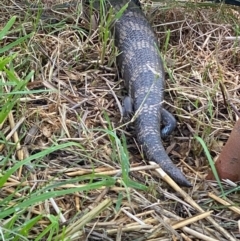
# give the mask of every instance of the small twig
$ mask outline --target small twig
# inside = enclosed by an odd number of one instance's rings
[[[11,129],[14,129],[15,130],[13,134],[13,139],[16,144],[16,147],[18,160],[22,160],[24,159],[23,156],[23,152],[21,148],[20,142],[17,130],[19,127],[21,122],[22,123],[25,119],[26,118],[22,117],[19,122],[18,120],[18,125],[16,129],[16,126],[12,112],[11,110],[8,116],[9,121]],[[21,167],[19,170],[19,176],[21,176]]]
[[[208,193],[209,198],[210,197],[216,201],[222,204],[226,207],[238,214],[240,214],[240,208],[238,208],[235,204],[230,202],[230,201],[225,200],[219,197],[212,193]]]
[[[187,233],[201,240],[208,241],[218,241],[218,239],[215,239],[208,236],[200,233],[194,230],[187,227],[183,227],[182,230]]]
[[[184,200],[190,204],[197,210],[201,213],[205,212],[190,196],[173,181],[161,168],[155,169],[162,178],[165,181],[176,191],[184,198]],[[222,227],[210,216],[206,217],[206,218],[216,229],[217,230],[224,235],[227,239],[231,241],[235,241],[235,238],[233,237]],[[153,162],[148,162],[151,164],[156,164]]]
[[[16,124],[12,123],[11,130],[9,134],[4,138],[7,140],[9,140],[14,134],[15,132],[16,134],[16,131],[24,121],[25,119],[25,117],[22,117]],[[1,144],[0,147],[0,151],[2,151],[4,147],[4,144]],[[9,117],[11,120],[13,117],[12,118]]]
[[[129,217],[135,221],[139,224],[142,225],[147,225],[145,223],[134,215],[129,212],[123,208],[121,208],[122,213],[123,212]]]
[[[238,41],[240,40],[240,37],[238,36],[228,36],[224,38],[226,39],[224,40]]]
[[[230,105],[233,110],[238,117],[240,118],[240,113],[237,109],[235,105],[231,102],[227,91],[224,85],[220,82],[220,87],[223,97],[224,103],[226,107],[229,105]]]
[[[185,220],[179,222],[173,225],[172,226],[173,229],[178,229],[186,226],[193,223],[205,218],[209,217],[210,215],[213,211],[207,211],[209,212],[205,212],[192,217]]]
[[[54,209],[59,216],[62,223],[65,223],[66,221],[65,217],[64,217],[56,203],[54,199],[52,198],[49,199]]]
[[[133,167],[129,169],[129,172],[137,171],[150,170],[155,169],[160,167],[155,163],[151,163],[151,165],[143,166]],[[114,175],[118,173],[120,173],[123,171],[120,169],[118,169],[103,171],[100,169],[98,172],[98,169],[96,169],[94,170],[95,174],[102,175]],[[91,173],[92,171],[92,169],[82,169],[82,170],[71,172],[66,173],[67,176],[75,176],[82,175],[87,173]]]

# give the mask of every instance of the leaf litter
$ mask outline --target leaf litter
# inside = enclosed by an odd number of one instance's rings
[[[239,89],[240,51],[238,35],[239,31],[239,8],[224,5],[184,2],[158,2],[142,1],[142,6],[159,39],[161,53],[165,63],[166,79],[165,107],[175,115],[178,122],[177,130],[163,143],[171,158],[193,184],[191,189],[172,188],[160,179],[154,163],[149,165],[141,154],[141,147],[137,146],[131,123],[121,122],[120,104],[125,94],[123,81],[118,76],[116,61],[117,52],[112,38],[104,39],[103,31],[99,25],[102,17],[95,11],[90,18],[85,13],[80,2],[77,8],[70,7],[61,10],[51,7],[64,1],[42,1],[44,7],[37,9],[36,2],[28,8],[16,0],[2,0],[0,4],[1,8],[1,29],[11,17],[16,14],[17,20],[14,27],[0,43],[5,45],[28,33],[34,33],[32,37],[19,47],[13,49],[19,55],[13,60],[15,74],[21,79],[31,71],[35,71],[34,76],[27,85],[28,91],[36,91],[22,96],[0,129],[5,136],[10,132],[9,121],[16,125],[21,122],[15,131],[19,135],[16,141],[11,136],[6,144],[1,146],[1,156],[6,157],[11,150],[9,158],[2,167],[2,174],[16,163],[53,146],[73,141],[79,143],[79,147],[71,146],[51,152],[22,167],[12,174],[4,184],[1,191],[1,201],[9,195],[13,195],[7,206],[2,206],[4,211],[31,196],[31,192],[40,192],[46,189],[57,193],[50,199],[35,204],[20,215],[23,220],[41,214],[47,215],[59,213],[60,232],[53,237],[58,241],[61,235],[72,240],[239,240],[239,185],[228,181],[222,183],[226,197],[221,197],[221,188],[213,181],[205,181],[209,164],[202,147],[194,136],[198,136],[203,140],[214,160],[226,142],[237,117],[231,106],[239,107]],[[128,171],[130,179],[148,188],[143,190],[126,185],[128,180],[123,178],[122,160],[129,157],[130,165]],[[48,226],[50,221],[44,216],[30,232],[28,237],[31,241]],[[43,11],[53,16],[51,22],[39,19]],[[60,191],[65,191],[71,188],[83,188],[78,191],[61,195]],[[225,93],[221,92],[220,85],[225,86]],[[58,209],[53,208],[53,199]],[[124,144],[124,135],[126,139],[126,148]],[[102,179],[102,175],[110,178]],[[223,101],[227,95],[227,102]]]

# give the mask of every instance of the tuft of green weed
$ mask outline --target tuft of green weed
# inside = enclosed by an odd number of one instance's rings
[[[0,90],[0,104],[2,107],[0,111],[0,125],[4,121],[7,116],[22,95],[22,92],[33,75],[33,72],[31,72],[22,80],[16,76],[12,62],[16,58],[17,52],[7,56],[3,55],[13,48],[24,42],[24,41],[32,36],[32,34],[27,35],[19,38],[15,41],[4,46],[0,50],[0,54],[3,54],[0,58],[0,69],[1,73]],[[17,16],[13,16],[8,22],[5,26],[0,32],[0,42],[7,35],[15,22]]]
[[[129,188],[135,188],[141,190],[146,190],[147,188],[146,186],[132,180],[129,176],[130,166],[128,149],[127,148],[127,143],[126,138],[124,134],[122,134],[120,138],[117,135],[116,130],[113,129],[109,118],[105,112],[105,119],[107,120],[108,126],[109,129],[105,130],[101,130],[103,131],[107,134],[111,144],[111,148],[113,152],[115,152],[114,156],[119,158],[117,158],[117,159],[121,165],[122,175],[122,179],[123,185]]]
[[[27,194],[18,198],[14,197],[17,193],[22,193],[23,189],[19,186],[12,195],[10,195],[0,200],[0,220],[6,220],[5,224],[2,230],[5,240],[9,237],[14,237],[14,240],[28,240],[29,233],[33,226],[37,224],[44,216],[50,219],[50,223],[48,227],[43,230],[39,235],[36,240],[41,240],[41,238],[46,236],[51,237],[55,236],[59,230],[59,221],[56,217],[47,215],[45,214],[27,219],[20,225],[17,220],[24,218],[27,211],[51,198],[55,198],[69,194],[72,194],[76,192],[84,192],[97,189],[104,187],[109,187],[115,185],[115,180],[114,178],[102,175],[93,174],[85,175],[67,180],[58,181],[50,180],[48,184],[42,186],[38,189],[30,190],[30,187],[25,187]],[[80,149],[82,148],[79,144],[72,142],[62,144],[53,146],[45,150],[30,156],[22,161],[17,162],[14,166],[5,171],[2,172],[0,176],[0,187],[4,187],[11,175],[17,171],[23,166],[28,164],[32,161],[41,159],[51,153],[71,147],[76,147]],[[83,182],[87,184],[66,189],[61,188],[63,185],[78,183]]]

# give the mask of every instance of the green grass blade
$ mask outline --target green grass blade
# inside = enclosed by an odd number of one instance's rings
[[[27,39],[31,37],[32,35],[33,37],[33,33],[31,33],[27,35],[17,39],[17,40],[7,45],[4,45],[6,46],[0,48],[0,54],[1,54],[7,51],[23,42]]]
[[[222,195],[225,196],[225,193],[222,185],[216,170],[214,162],[211,156],[205,143],[201,137],[197,136],[195,136],[195,137],[199,143],[200,143],[204,150],[206,156],[208,160],[210,166],[213,172],[215,179],[216,179],[219,186],[221,190]]]
[[[50,232],[50,237],[52,236],[51,231],[51,230],[55,232],[53,233],[58,233],[59,227],[59,221],[58,217],[56,217],[52,215],[47,215],[47,217],[50,221],[51,223],[36,237],[34,241],[37,241],[42,240],[42,239],[46,234]]]
[[[5,69],[5,73],[7,74],[7,78],[9,79],[11,83],[15,83],[15,86],[12,91],[11,94],[10,93],[6,99],[2,98],[0,101],[4,102],[4,105],[2,102],[2,107],[0,111],[0,123],[2,123],[8,115],[19,99],[22,95],[23,94],[17,94],[20,92],[25,88],[29,80],[30,80],[34,73],[32,70],[28,75],[25,80],[19,81],[17,77],[15,76],[14,72],[9,70]]]
[[[82,187],[71,188],[69,189],[58,191],[53,191],[44,193],[40,195],[32,194],[29,199],[17,204],[17,205],[1,212],[0,215],[0,219],[8,216],[16,212],[23,211],[27,208],[28,208],[40,202],[42,202],[50,198],[55,198],[60,196],[69,194],[77,192],[80,192],[88,190],[93,190],[103,186],[109,187],[114,185],[115,183],[115,179],[113,178],[108,178],[105,180],[99,181],[95,183],[88,184]]]
[[[36,225],[38,221],[42,219],[42,215],[39,215],[27,221],[22,225],[20,230],[18,231],[19,235],[18,235],[13,239],[11,240],[15,241],[22,240],[19,238],[25,237],[28,238],[29,233],[34,225]],[[21,234],[21,237],[20,236]]]
[[[1,177],[0,182],[0,188],[3,187],[3,186],[10,176],[22,166],[25,165],[29,163],[33,160],[41,158],[53,152],[58,150],[63,149],[70,146],[77,146],[79,147],[80,145],[74,142],[70,142],[54,146],[45,150],[35,154],[21,161],[16,164],[11,168]]]
[[[4,70],[7,64],[9,64],[17,55],[18,54],[14,54],[6,57],[0,57],[0,70]],[[0,83],[0,85],[4,85],[6,83]]]
[[[2,40],[5,35],[6,37],[6,35],[10,29],[13,25],[16,19],[16,16],[13,16],[7,23],[4,28],[0,31],[0,40]]]

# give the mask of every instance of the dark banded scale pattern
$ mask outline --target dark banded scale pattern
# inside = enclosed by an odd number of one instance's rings
[[[117,59],[118,66],[127,87],[129,96],[132,100],[135,113],[138,113],[135,123],[135,129],[138,142],[143,148],[144,154],[148,160],[159,164],[164,171],[174,180],[180,185],[190,187],[191,185],[181,172],[172,162],[168,156],[162,144],[161,138],[166,136],[176,127],[176,122],[173,116],[162,107],[164,87],[164,73],[162,61],[158,50],[156,37],[152,28],[146,19],[142,11],[138,0],[106,0],[107,6],[111,5],[117,12],[123,8],[127,3],[129,5],[122,15],[114,24],[113,30],[115,39],[115,43],[119,51],[119,55]],[[77,0],[55,6],[61,9],[75,8],[79,2]],[[100,4],[99,0],[82,0],[86,3],[93,1],[94,8],[99,9]],[[160,131],[160,125],[162,121],[165,127]],[[41,18],[49,18],[49,16],[42,15]]]
[[[168,156],[162,144],[160,127],[161,119],[161,113],[164,114],[163,122],[168,122],[169,116],[162,109],[164,86],[164,73],[162,61],[159,55],[159,51],[157,47],[157,40],[152,28],[146,19],[141,9],[133,1],[121,0],[109,0],[115,11],[119,11],[124,5],[128,3],[128,7],[124,12],[120,19],[115,22],[114,27],[114,31],[115,43],[120,53],[117,59],[118,66],[127,87],[129,95],[133,101],[133,107],[135,112],[139,111],[135,123],[135,127],[138,143],[142,145],[145,156],[150,161],[157,162],[167,174],[180,185],[189,187],[191,185],[181,172],[172,162]]]

